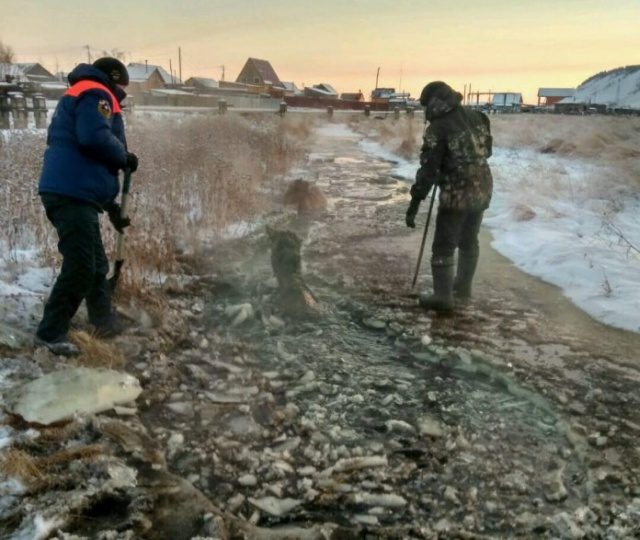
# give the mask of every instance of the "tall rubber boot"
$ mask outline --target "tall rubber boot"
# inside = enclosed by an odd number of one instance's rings
[[[454,261],[453,257],[433,257],[431,262],[434,292],[430,295],[421,295],[419,303],[424,309],[444,313],[449,313],[453,311],[454,301],[452,292],[454,275]]]
[[[470,299],[472,292],[472,282],[477,267],[478,259],[478,254],[470,254],[463,252],[458,252],[457,271],[453,286],[454,294],[458,299]]]

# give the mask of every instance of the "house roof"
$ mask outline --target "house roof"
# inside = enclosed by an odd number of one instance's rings
[[[327,93],[338,95],[338,92],[330,85],[326,83],[322,83],[314,85],[313,84],[313,88],[316,89],[321,90]]]
[[[538,97],[569,97],[573,96],[575,92],[575,88],[539,88],[538,93]]]
[[[4,77],[5,75],[9,75],[13,77],[33,77],[46,79],[54,77],[51,73],[49,78],[44,75],[35,75],[28,73],[40,64],[36,63],[0,63],[0,76]],[[46,69],[40,66],[41,69],[48,73]]]
[[[494,93],[491,100],[492,105],[497,106],[505,106],[520,105],[522,102],[522,93],[506,92],[501,93]]]
[[[165,70],[162,66],[142,63],[129,63],[126,70],[128,71],[130,80],[139,81],[147,81],[151,76],[154,70],[157,70],[165,85],[166,84],[179,84],[180,82],[177,76],[174,74],[173,81],[170,73]]]
[[[245,66],[250,63],[252,64],[259,73],[264,83],[267,83],[275,85],[282,85],[281,81],[273,68],[270,63],[266,60],[259,59],[253,58],[249,58],[246,63]]]
[[[301,92],[301,90],[296,86],[294,82],[289,82],[281,81],[280,83],[286,91],[297,93]]]
[[[219,83],[215,80],[210,78],[198,77],[192,77],[186,80],[185,83],[192,84],[196,83],[202,86],[209,88],[219,88]]]

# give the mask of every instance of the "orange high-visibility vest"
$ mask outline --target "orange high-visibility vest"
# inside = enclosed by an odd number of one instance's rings
[[[86,91],[94,89],[98,89],[107,93],[111,99],[113,113],[121,113],[121,108],[117,99],[108,87],[98,82],[90,80],[82,80],[72,86],[66,91],[65,95],[68,95],[72,97],[77,97]]]

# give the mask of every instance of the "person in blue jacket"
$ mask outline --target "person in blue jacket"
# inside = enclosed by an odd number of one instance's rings
[[[70,87],[58,103],[48,130],[47,143],[39,186],[39,193],[48,218],[56,229],[59,241],[58,249],[63,258],[62,266],[45,307],[43,317],[36,331],[36,343],[47,347],[56,354],[71,355],[79,351],[67,338],[71,321],[82,301],[86,301],[89,319],[100,336],[109,337],[119,332],[120,328],[112,308],[110,287],[107,278],[109,266],[101,238],[99,214],[106,211],[113,226],[120,232],[129,224],[129,220],[121,217],[119,205],[115,201],[119,191],[118,171],[122,169],[137,170],[138,158],[127,150],[121,105],[129,79],[126,67],[118,59],[106,57],[89,64],[79,64],[68,76]]]

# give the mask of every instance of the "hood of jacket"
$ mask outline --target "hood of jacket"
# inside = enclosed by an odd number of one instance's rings
[[[102,84],[108,88],[115,96],[118,102],[122,102],[125,98],[127,94],[121,87],[113,84],[107,75],[102,71],[96,68],[92,64],[81,63],[74,68],[68,75],[68,79],[70,86],[84,80],[91,80]]]
[[[454,90],[444,82],[437,81],[430,83],[424,87],[420,97],[420,102],[425,108],[425,113],[426,119],[430,121],[436,118],[446,115],[460,105],[462,101],[462,95]]]

